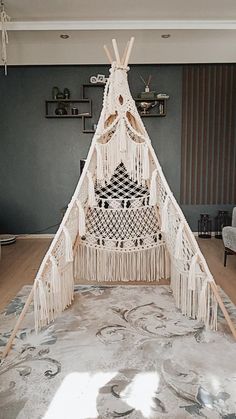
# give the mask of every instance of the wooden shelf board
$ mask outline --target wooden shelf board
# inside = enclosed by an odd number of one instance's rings
[[[154,98],[152,99],[148,98],[150,99],[142,98],[134,98],[134,101],[137,102],[149,102],[160,101],[164,101],[168,99],[162,98]]]
[[[91,115],[89,114],[83,115],[85,114],[80,114],[76,115],[47,115],[44,117],[49,118],[76,118],[91,117]]]
[[[89,86],[96,87],[104,87],[106,83],[86,83],[82,85],[82,86],[86,87],[91,87]]]
[[[139,113],[141,117],[165,117],[166,115],[166,113],[160,114],[148,114],[142,115],[144,114]]]
[[[73,103],[89,103],[91,100],[87,98],[83,98],[84,99],[63,99],[47,100],[44,102],[49,103],[56,103],[60,102]]]

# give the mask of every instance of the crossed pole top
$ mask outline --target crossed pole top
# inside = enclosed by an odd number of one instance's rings
[[[107,56],[108,60],[112,66],[113,61],[114,62],[116,62],[118,68],[126,68],[128,64],[129,59],[132,49],[134,41],[134,37],[131,37],[129,41],[128,41],[121,59],[119,52],[116,39],[112,39],[112,43],[114,51],[115,56],[115,60],[113,60],[113,58],[107,46],[108,45],[104,45],[104,49]]]

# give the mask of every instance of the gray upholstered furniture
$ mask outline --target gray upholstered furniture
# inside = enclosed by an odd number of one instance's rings
[[[223,228],[222,231],[222,235],[225,248],[224,261],[224,266],[226,266],[226,262],[228,254],[229,255],[236,254],[236,207],[234,207],[232,217],[232,226],[228,226]]]

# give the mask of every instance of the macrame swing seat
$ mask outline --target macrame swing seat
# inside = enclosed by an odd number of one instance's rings
[[[86,213],[85,234],[81,239],[76,253],[75,264],[75,277],[81,280],[108,281],[157,281],[161,278],[169,278],[169,258],[160,228],[160,218],[158,212],[154,206],[150,204],[150,194],[147,186],[138,183],[130,178],[123,162],[117,166],[109,182],[103,185],[97,184],[95,191],[95,199],[94,206],[89,206]]]
[[[75,280],[113,283],[138,281],[147,282],[170,278],[170,283],[177,306],[183,314],[201,321],[213,330],[217,330],[217,309],[218,303],[235,338],[236,331],[220,297],[217,287],[191,230],[167,183],[149,138],[130,93],[127,79],[128,61],[134,38],[127,45],[123,58],[121,61],[115,39],[113,43],[116,60],[112,60],[109,50],[105,47],[109,59],[112,63],[109,78],[104,90],[103,107],[99,121],[81,177],[61,224],[38,271],[32,290],[4,351],[3,358],[7,355],[13,340],[30,303],[34,298],[35,324],[36,331],[53,320],[73,302]]]

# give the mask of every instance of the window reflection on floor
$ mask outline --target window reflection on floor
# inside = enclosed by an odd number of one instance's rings
[[[75,372],[66,376],[54,397],[43,419],[92,419],[98,418],[99,414],[97,408],[97,398],[99,394],[99,390],[107,384],[117,376],[118,372],[108,372],[86,373]],[[159,375],[155,372],[143,372],[135,375],[132,380],[122,391],[119,396],[120,400],[131,409],[130,411],[135,410],[140,412],[144,418],[152,418],[153,410],[155,411],[154,399],[159,386]]]

